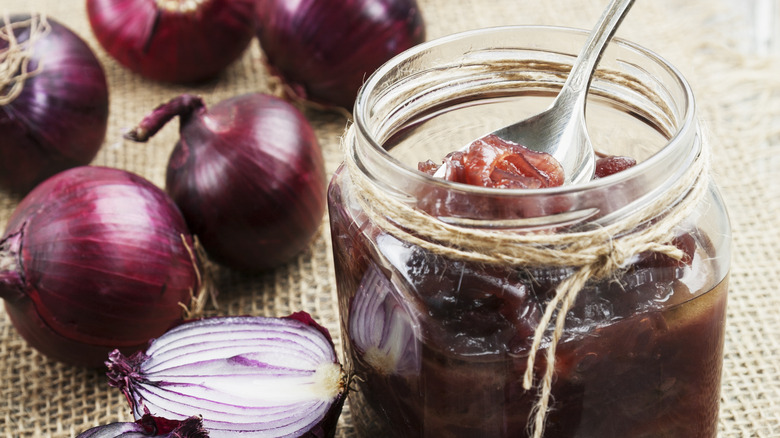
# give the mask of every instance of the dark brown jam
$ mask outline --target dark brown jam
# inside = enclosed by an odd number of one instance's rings
[[[558,283],[571,273],[568,269],[544,267],[497,267],[446,258],[391,236],[370,224],[360,210],[351,208],[339,184],[332,184],[329,193],[331,224],[344,342],[355,378],[355,389],[350,395],[353,420],[361,437],[528,437],[529,418],[539,395],[536,389],[524,390],[522,384],[533,334]],[[551,402],[544,437],[668,437],[691,438],[716,436],[726,301],[726,279],[712,289],[714,271],[708,264],[713,251],[706,236],[696,230],[679,234],[672,243],[686,255],[679,261],[660,254],[642,253],[609,279],[587,284],[566,316],[565,332],[556,350]],[[534,366],[537,379],[546,367],[545,353],[550,342],[551,328],[543,341]]]
[[[485,187],[515,189],[532,189],[562,186],[564,179],[564,170],[558,161],[548,153],[534,151],[522,145],[502,139],[494,134],[490,134],[473,142],[464,150],[450,153],[438,164],[431,160],[418,163],[418,171],[450,181]],[[595,178],[603,178],[634,166],[637,162],[634,158],[599,154],[595,164]]]
[[[354,375],[349,403],[357,438],[574,438],[716,438],[731,241],[727,211],[710,174],[708,136],[701,132],[691,88],[670,64],[639,46],[615,40],[605,55],[588,99],[588,133],[598,151],[593,182],[572,184],[555,158],[503,140],[481,134],[544,111],[558,93],[575,55],[565,49],[581,47],[584,34],[566,30],[519,26],[458,34],[398,57],[370,77],[357,100],[353,121],[343,137],[344,163],[331,180],[328,197],[340,321],[346,364]]]

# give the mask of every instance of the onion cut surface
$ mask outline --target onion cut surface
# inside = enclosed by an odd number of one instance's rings
[[[396,374],[405,375],[419,372],[421,357],[418,348],[419,328],[389,279],[382,274],[378,267],[371,264],[360,284],[353,300],[348,324],[350,340],[366,362],[374,369],[385,375]]]
[[[129,400],[135,417],[140,418],[146,413],[170,419],[183,419],[196,415],[202,416],[204,427],[212,437],[233,436],[240,432],[243,436],[272,437],[333,436],[346,393],[346,379],[327,331],[312,321],[309,315],[301,312],[286,318],[256,317],[216,317],[182,324],[153,341],[147,350],[127,357],[118,352],[112,352],[107,363],[110,384],[121,389]]]

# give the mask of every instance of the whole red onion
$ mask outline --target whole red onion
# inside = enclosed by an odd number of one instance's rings
[[[424,40],[425,36],[423,19],[415,0],[303,0],[291,2],[287,0],[257,0],[258,27],[257,34],[268,65],[285,82],[296,97],[328,105],[351,109],[359,88],[370,74],[389,59]]]
[[[181,213],[166,193],[141,177],[119,169],[85,166],[66,170],[46,180],[25,196],[10,217],[5,233],[0,239],[0,296],[6,300],[6,310],[13,324],[22,337],[42,353],[60,361],[87,366],[101,366],[108,352],[116,348],[129,353],[145,347],[149,339],[160,335],[182,320],[182,305],[187,305],[199,286],[197,263],[191,252],[192,241]]]
[[[96,38],[107,52],[120,63],[132,71],[152,80],[183,83],[200,81],[214,77],[242,55],[254,36],[254,0],[87,0],[87,10],[91,26]]]
[[[155,109],[127,137],[136,141],[145,141],[175,116],[180,116],[180,137],[170,157],[166,179],[166,188],[181,210],[190,228],[209,255],[222,264],[236,269],[252,271],[272,268],[286,262],[306,248],[319,228],[324,215],[326,179],[322,152],[312,127],[300,111],[287,102],[267,94],[253,93],[227,99],[207,109],[202,99],[191,95],[182,95]]]
[[[0,17],[0,187],[24,193],[46,178],[67,168],[89,164],[99,151],[106,133],[108,116],[108,87],[102,66],[86,43],[68,28],[52,19],[40,16],[12,15],[7,23]]]

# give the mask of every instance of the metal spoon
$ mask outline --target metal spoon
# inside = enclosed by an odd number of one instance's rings
[[[569,74],[560,92],[550,107],[542,112],[519,122],[499,129],[491,133],[503,139],[518,143],[530,149],[548,153],[558,160],[564,169],[565,183],[576,183],[590,180],[593,176],[595,165],[594,151],[587,131],[584,114],[587,94],[594,71],[608,42],[635,0],[613,0],[604,12],[575,61]],[[441,166],[434,176],[443,176],[445,166]],[[462,150],[468,149],[467,144]]]

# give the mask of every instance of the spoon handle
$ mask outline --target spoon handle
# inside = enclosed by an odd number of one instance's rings
[[[562,93],[566,92],[574,94],[589,88],[593,72],[600,59],[606,45],[611,39],[620,23],[627,14],[635,0],[613,0],[609,6],[602,15],[579,54],[563,87]],[[583,98],[586,93],[582,93]]]

